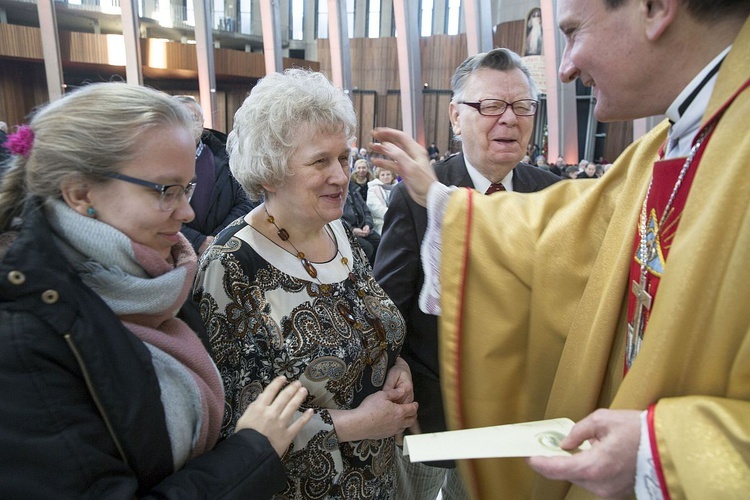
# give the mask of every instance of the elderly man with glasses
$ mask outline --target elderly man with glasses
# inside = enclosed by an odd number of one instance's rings
[[[434,165],[438,180],[447,185],[472,188],[488,194],[498,191],[536,192],[560,180],[556,175],[520,162],[525,154],[532,132],[537,105],[538,88],[520,57],[508,49],[499,48],[469,57],[459,66],[452,80],[453,97],[449,109],[453,132],[462,145],[462,152]],[[425,232],[427,218],[425,209],[413,202],[402,184],[393,190],[385,218],[382,238],[374,268],[374,275],[381,286],[398,306],[407,323],[407,337],[401,355],[409,364],[412,372],[415,398],[419,403],[418,426],[410,432],[436,432],[446,430],[442,399],[437,349],[437,317],[423,313],[418,307],[418,297],[424,278],[419,255],[419,249]],[[460,499],[467,497],[453,462],[409,463],[408,459],[400,461],[397,498],[434,499],[441,490],[443,498]]]

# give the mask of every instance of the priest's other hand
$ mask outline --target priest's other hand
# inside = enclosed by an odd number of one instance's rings
[[[590,449],[570,456],[558,457],[531,457],[526,460],[530,467],[549,479],[569,481],[586,489],[598,496],[606,498],[632,497],[634,493],[637,456],[640,437],[640,412],[631,410],[609,410],[599,409],[576,424],[568,435],[561,443],[562,449],[574,449],[588,439],[591,445]]]
[[[432,184],[437,180],[434,170],[430,164],[426,149],[407,134],[398,130],[387,128],[377,128],[372,131],[372,135],[379,143],[370,144],[370,150],[387,158],[371,157],[371,161],[377,166],[395,172],[401,177],[414,201],[422,206],[426,205],[427,192]]]

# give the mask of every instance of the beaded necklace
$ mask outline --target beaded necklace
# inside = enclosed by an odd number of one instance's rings
[[[377,339],[376,345],[371,348],[366,341],[361,333],[364,327],[362,323],[356,319],[348,302],[339,300],[336,305],[336,310],[348,324],[360,332],[360,340],[367,353],[366,363],[371,366],[377,364],[386,352],[387,344],[387,335],[382,321],[377,317],[371,314],[366,315],[366,320],[375,332]],[[318,278],[317,270],[310,260],[291,242],[288,231],[277,224],[274,217],[270,215],[264,203],[264,210],[266,214],[266,220],[275,227],[277,236],[283,241],[288,243],[294,250],[298,259],[309,276],[317,282],[323,295],[330,295],[334,289],[332,285],[322,283]],[[354,286],[359,297],[364,298],[367,294],[362,283],[350,266],[347,258],[342,254],[337,240],[330,227],[326,225],[326,232],[333,243],[340,261],[348,270],[348,279]]]

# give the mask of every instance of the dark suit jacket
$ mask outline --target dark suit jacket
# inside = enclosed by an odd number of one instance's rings
[[[426,230],[427,220],[426,210],[411,199],[402,183],[393,189],[388,210],[385,215],[382,238],[374,266],[374,277],[400,310],[406,322],[407,334],[401,355],[408,363],[411,369],[414,386],[415,399],[419,404],[418,419],[422,432],[437,432],[446,430],[439,376],[437,341],[437,317],[423,313],[418,306],[418,298],[424,279],[420,256],[420,246]],[[525,164],[520,164],[514,169],[513,184],[515,192],[536,192],[560,180],[557,175]],[[439,181],[444,184],[462,187],[474,187],[461,153],[436,164],[435,169]],[[453,462],[431,462],[427,465],[453,466]]]

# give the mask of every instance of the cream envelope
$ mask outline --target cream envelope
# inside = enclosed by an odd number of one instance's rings
[[[570,431],[574,424],[572,420],[565,418],[498,426],[405,436],[403,450],[404,455],[408,455],[411,462],[421,462],[439,460],[511,457],[548,456],[566,456],[581,450],[589,449],[590,445],[587,441],[579,448],[571,452],[560,448],[559,443]]]

